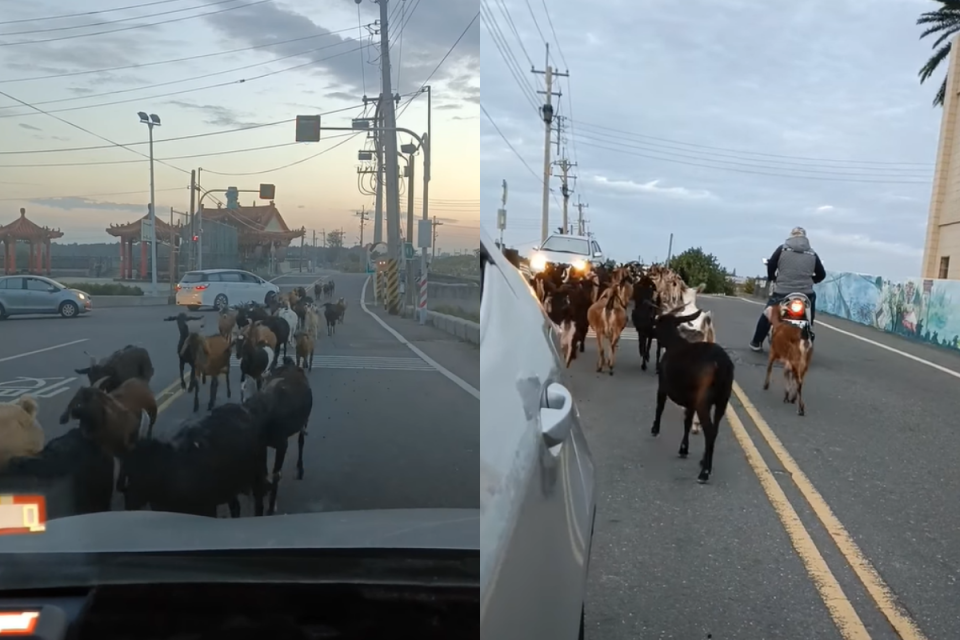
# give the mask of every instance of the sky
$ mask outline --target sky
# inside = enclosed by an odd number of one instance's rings
[[[495,235],[502,180],[508,181],[506,244],[526,251],[539,239],[543,184],[544,126],[536,107],[543,101],[544,75],[530,73],[531,65],[543,72],[548,41],[552,66],[570,74],[554,83],[556,113],[567,118],[560,144],[575,167],[571,172],[570,222],[576,221],[576,201],[587,203],[583,214],[602,249],[615,260],[664,260],[673,234],[673,254],[698,245],[742,276],[761,274],[762,262],[796,225],[803,226],[828,270],[869,273],[894,278],[919,275],[941,114],[931,103],[946,71],[946,64],[923,86],[917,73],[931,53],[930,42],[919,40],[918,15],[941,6],[929,0],[802,0],[798,2],[758,2],[754,0],[610,0],[598,4],[563,0],[481,0],[484,93],[481,104],[497,127],[481,115],[481,224]],[[561,225],[560,179],[552,178],[550,208],[551,232]]]
[[[372,35],[380,7],[371,0],[319,0],[88,0],[80,5],[64,0],[0,1],[0,157],[0,225],[13,222],[22,206],[34,222],[63,230],[63,242],[110,242],[105,227],[142,218],[149,202],[148,132],[136,113],[157,113],[162,125],[154,130],[155,192],[158,216],[188,211],[190,170],[199,168],[203,189],[258,189],[260,182],[276,185],[276,205],[291,228],[307,227],[308,234],[342,228],[348,245],[359,241],[361,210],[372,211],[375,198],[360,192],[357,182],[358,151],[370,146],[363,135],[348,139],[343,132],[325,131],[319,143],[295,143],[294,117],[321,114],[322,125],[349,127],[353,118],[364,115],[363,97],[380,94],[379,35]],[[444,224],[438,229],[437,246],[442,252],[472,249],[479,245],[479,19],[467,30],[478,9],[472,0],[388,0],[392,92],[402,94],[397,125],[423,134],[428,125],[426,92],[416,93],[426,81],[432,92],[432,164],[428,212]],[[414,203],[420,217],[423,152],[416,155]],[[254,205],[255,193],[241,194],[241,205]],[[372,220],[365,229],[365,242],[371,239]],[[409,135],[399,134],[400,144],[412,141]]]

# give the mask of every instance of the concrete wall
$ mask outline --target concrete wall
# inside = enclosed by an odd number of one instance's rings
[[[453,284],[433,282],[428,282],[427,308],[452,315],[465,317],[474,321],[479,316],[481,296],[479,286],[475,284]]]

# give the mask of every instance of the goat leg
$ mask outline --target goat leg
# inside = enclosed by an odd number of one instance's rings
[[[798,416],[805,416],[805,404],[802,397],[802,380],[798,378],[797,381],[797,388],[798,410]]]
[[[303,455],[305,442],[305,438],[307,434],[307,425],[304,424],[299,433],[298,440],[298,449],[297,472],[297,479],[302,481],[304,474],[304,470]]]
[[[684,432],[678,453],[679,457],[686,458],[689,453],[689,436],[695,414],[695,410],[692,408],[685,408],[684,415]]]
[[[768,361],[768,366],[767,364],[766,374],[763,385],[763,390],[768,390],[770,383],[770,379],[774,362],[774,354],[772,349]]]
[[[655,419],[650,433],[654,436],[658,436],[660,432],[662,415],[665,407],[667,396],[666,392],[661,389],[663,388],[658,388],[657,393],[657,402],[656,406]]]
[[[705,448],[703,456],[700,463],[701,469],[698,480],[701,484],[707,482],[712,472],[712,464],[715,444],[718,433],[718,423],[713,422],[710,418],[709,411],[709,407],[704,404],[697,411],[701,423],[705,438]]]

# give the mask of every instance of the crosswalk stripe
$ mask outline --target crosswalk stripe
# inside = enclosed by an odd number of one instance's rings
[[[637,332],[635,328],[625,327],[621,334],[620,339],[626,341],[639,341],[639,337]],[[591,328],[586,336],[589,338],[596,339],[596,334]]]

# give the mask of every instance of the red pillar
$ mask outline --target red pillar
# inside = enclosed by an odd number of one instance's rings
[[[43,250],[44,242],[38,242],[36,248],[36,254],[35,271],[38,275],[43,273]]]
[[[139,244],[140,244],[140,263],[139,274],[141,280],[145,280],[147,275],[147,243],[141,240]]]
[[[119,247],[119,277],[121,280],[125,279],[125,242],[123,238],[120,238]]]
[[[10,243],[10,272],[15,274],[17,269],[16,264],[16,257],[17,243],[16,239],[12,239]]]
[[[132,251],[132,240],[128,239],[125,241],[126,253],[126,270],[125,279],[131,280],[133,276]]]
[[[45,243],[46,251],[46,275],[49,277],[52,271],[51,244],[51,240],[47,239]]]
[[[35,265],[35,252],[36,248],[34,243],[30,242],[29,246],[28,263],[28,272],[33,272]]]
[[[8,239],[4,239],[4,263],[3,267],[5,275],[10,273],[9,269],[10,265],[10,243]]]

